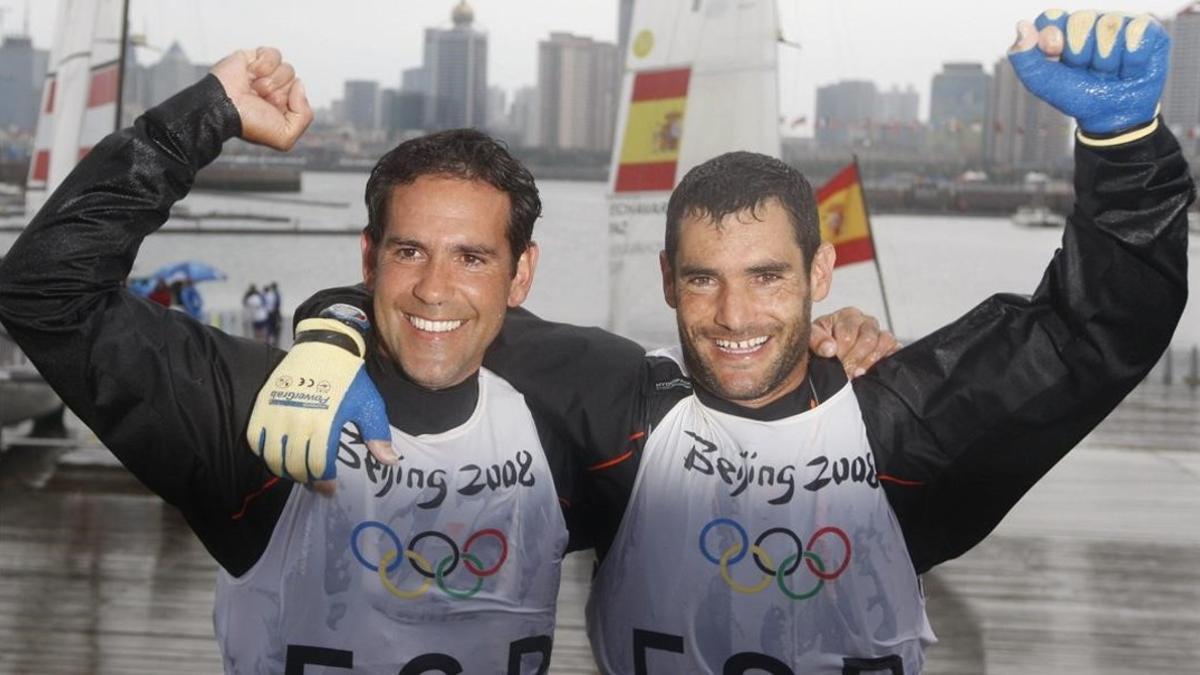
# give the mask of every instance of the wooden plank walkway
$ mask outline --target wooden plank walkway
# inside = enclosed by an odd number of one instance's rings
[[[1200,433],[1200,392],[1180,386],[1147,385],[1140,390],[1030,493],[990,538],[962,559],[947,563],[925,577],[930,617],[941,642],[930,650],[927,674],[1192,673],[1200,670]],[[175,511],[144,491],[121,469],[61,464],[51,478],[53,452],[15,448],[0,458],[0,673],[213,673],[221,671],[211,623],[215,565]],[[591,563],[587,556],[569,556],[564,575],[553,673],[594,673],[582,623]],[[43,488],[26,487],[48,479]]]

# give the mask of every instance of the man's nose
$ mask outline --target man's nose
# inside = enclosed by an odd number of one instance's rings
[[[452,270],[448,261],[435,257],[422,267],[419,278],[413,289],[414,295],[423,302],[430,305],[438,305],[449,299],[451,292],[451,278]]]
[[[752,300],[746,288],[739,284],[724,283],[719,290],[716,299],[716,309],[714,320],[718,325],[732,332],[738,332],[747,327],[753,314]]]

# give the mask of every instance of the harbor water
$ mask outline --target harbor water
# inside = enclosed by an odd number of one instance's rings
[[[205,282],[201,287],[207,309],[235,312],[249,283],[279,282],[285,314],[318,289],[361,281],[361,259],[358,236],[367,219],[363,198],[366,173],[305,172],[300,194],[194,193],[177,206],[190,218],[174,220],[143,243],[133,274],[148,274],[166,264],[192,258],[216,265],[229,276],[225,282]],[[993,292],[1032,293],[1061,238],[1060,230],[1017,228],[1007,218],[878,214],[871,219],[881,268],[898,336],[911,341],[952,320]],[[545,211],[533,231],[542,251],[534,287],[526,306],[548,318],[590,325],[606,325],[609,312],[606,189],[600,182],[539,181]],[[817,314],[849,303],[883,317],[875,266],[865,263],[837,268],[830,297],[815,308]],[[1181,353],[1200,343],[1200,302],[1192,297],[1172,344]],[[12,228],[0,232],[0,252],[7,250],[18,234]],[[1189,270],[1190,288],[1200,288],[1200,264]],[[1200,251],[1200,236],[1192,235],[1189,248],[1194,260]],[[256,221],[252,216],[288,219],[286,223]]]
[[[1029,494],[978,548],[924,576],[929,615],[941,642],[929,649],[927,673],[1192,673],[1200,660],[1200,390],[1188,381],[1187,356],[1200,342],[1200,308],[1193,297],[1172,345],[1175,373],[1168,379],[1164,365]],[[174,510],[149,494],[98,449],[86,430],[78,430],[83,448],[65,452],[17,445],[0,456],[0,673],[212,673],[221,670],[211,620],[215,565]],[[183,259],[203,260],[225,271],[228,279],[201,285],[206,305],[218,317],[236,317],[247,285],[279,282],[285,314],[317,289],[361,279],[358,233],[366,218],[361,196],[366,174],[307,173],[300,194],[256,195],[194,194],[182,204],[187,213],[142,245],[135,275]],[[896,334],[910,341],[951,320],[994,291],[1031,293],[1060,238],[1059,231],[1019,229],[1006,219],[881,215],[872,220]],[[609,312],[606,212],[603,184],[541,181],[545,213],[534,232],[543,252],[529,306],[549,319],[604,326]],[[593,673],[582,618],[591,566],[588,554],[574,554],[566,563],[551,673]],[[882,315],[874,265],[838,267],[832,297],[817,307],[816,313],[850,303]],[[17,233],[0,230],[0,252],[7,250]],[[1188,282],[1195,290],[1200,274],[1193,263]],[[1200,237],[1190,236],[1190,253],[1200,253]],[[288,222],[263,222],[259,216],[284,217]]]

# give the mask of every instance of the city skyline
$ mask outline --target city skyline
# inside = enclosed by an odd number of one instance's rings
[[[914,87],[919,94],[921,120],[929,119],[930,80],[945,61],[975,61],[989,68],[1010,44],[1016,19],[1034,17],[1046,4],[1029,0],[969,6],[944,0],[882,5],[875,3],[823,0],[816,2],[779,2],[783,38],[801,44],[801,49],[780,48],[780,92],[782,116],[815,120],[815,94],[819,86],[843,80],[864,79],[873,81],[882,89]],[[356,0],[353,16],[330,3],[305,0],[289,3],[286,15],[266,0],[210,0],[201,6],[181,0],[132,0],[131,32],[147,34],[148,43],[162,50],[177,40],[193,62],[212,62],[236,47],[272,42],[281,48],[307,82],[312,103],[323,108],[342,95],[345,80],[376,80],[382,88],[398,88],[403,70],[421,65],[424,29],[428,27],[449,27],[454,0],[404,4],[374,0]],[[528,0],[474,0],[476,23],[489,34],[488,82],[513,94],[522,86],[536,86],[538,43],[552,32],[568,32],[602,41],[617,42],[617,0],[546,5]],[[48,50],[57,1],[2,0],[4,33],[19,32],[28,6],[30,31],[36,47]],[[1127,4],[1124,8],[1168,18],[1190,3],[1166,0],[1144,0]],[[925,17],[926,29],[899,31],[894,27],[920,25],[919,17]],[[789,133],[812,136],[813,123]],[[142,63],[157,61],[158,53],[140,54]]]

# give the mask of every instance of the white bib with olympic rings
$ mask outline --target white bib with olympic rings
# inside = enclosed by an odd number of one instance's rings
[[[568,536],[551,473],[531,416],[522,396],[496,375],[481,370],[477,408],[466,423],[445,433],[414,437],[392,428],[393,447],[402,458],[398,466],[388,467],[374,462],[351,425],[343,429],[336,496],[328,499],[305,489],[294,489],[264,555],[250,571],[236,580],[221,572],[213,616],[227,671],[241,673],[465,673],[544,674],[549,658],[562,560]]]
[[[692,673],[919,673],[923,664],[923,646],[935,640],[924,613],[924,600],[897,520],[878,481],[860,410],[849,384],[815,409],[780,420],[758,421],[707,408],[694,395],[681,400],[652,431],[645,446],[633,492],[615,540],[596,576],[587,611],[589,635],[601,672],[625,675]]]

